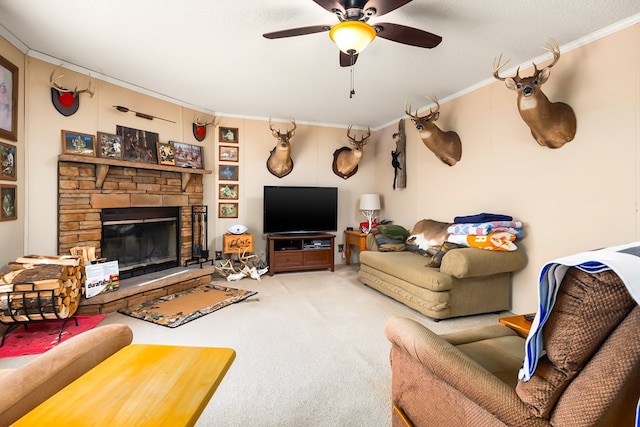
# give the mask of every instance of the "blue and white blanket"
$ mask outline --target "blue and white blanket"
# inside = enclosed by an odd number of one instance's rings
[[[528,381],[534,373],[543,350],[543,346],[541,330],[548,318],[555,303],[558,290],[567,270],[573,266],[590,273],[595,273],[607,270],[613,270],[621,279],[636,302],[640,304],[640,241],[632,243],[580,253],[557,259],[548,263],[542,268],[539,279],[539,306],[525,344],[525,357],[523,366],[520,370],[518,377],[524,381]]]

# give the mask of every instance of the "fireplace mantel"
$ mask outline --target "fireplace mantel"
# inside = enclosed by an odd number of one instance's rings
[[[96,164],[96,187],[101,188],[110,166],[117,166],[131,168],[146,169],[162,171],[179,172],[182,177],[182,190],[184,191],[187,187],[192,174],[198,174],[203,175],[212,173],[212,170],[190,168],[186,168],[174,166],[140,163],[131,162],[119,160],[93,157],[78,155],[63,154],[59,155],[59,161],[75,162],[92,164]]]

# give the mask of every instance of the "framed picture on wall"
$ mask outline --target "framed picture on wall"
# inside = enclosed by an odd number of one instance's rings
[[[220,145],[219,148],[219,161],[238,162],[239,160],[239,147],[235,146],[224,146]]]
[[[16,172],[17,164],[17,158],[16,147],[13,145],[0,142],[0,180],[8,180],[15,181],[17,178],[17,170]]]
[[[219,199],[236,200],[238,199],[239,191],[239,184],[219,184],[219,193],[218,195]]]
[[[123,156],[122,145],[122,138],[120,135],[116,135],[102,132],[97,132],[97,151],[98,157],[105,158],[113,159],[122,160]]]
[[[218,218],[238,218],[238,203],[228,203],[219,203],[218,214]]]
[[[169,141],[174,145],[175,159],[175,165],[179,167],[191,168],[204,169],[203,147],[186,143],[174,141]]]
[[[95,136],[66,130],[61,130],[62,138],[62,150],[63,154],[81,155],[86,156],[95,157]]]
[[[159,142],[158,145],[158,158],[159,164],[164,165],[176,165],[175,151],[174,146],[171,142],[167,143],[163,143]]]
[[[0,221],[17,220],[17,185],[0,185],[0,201],[1,205],[0,214]]]
[[[123,160],[133,162],[154,164],[158,164],[157,153],[157,145],[159,138],[159,133],[116,125],[116,134],[122,137]]]
[[[238,138],[238,128],[224,127],[219,127],[219,142],[226,143],[238,143],[239,139]]]
[[[219,179],[221,180],[234,181],[238,181],[239,172],[238,171],[238,166],[234,165],[220,164],[219,167]]]
[[[0,137],[13,141],[17,141],[17,116],[18,94],[18,67],[0,55]]]

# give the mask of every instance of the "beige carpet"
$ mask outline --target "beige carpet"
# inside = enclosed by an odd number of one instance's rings
[[[416,320],[438,333],[452,332],[495,323],[509,312],[443,320],[437,323],[415,311],[360,283],[357,277],[357,265],[340,265],[333,274],[329,271],[290,273],[279,273],[271,277],[263,275],[261,281],[245,278],[237,282],[215,281],[220,285],[257,291],[257,295],[176,328],[165,328],[117,313],[109,313],[101,324],[124,323],[134,329],[134,343],[224,347],[235,348],[237,358],[197,422],[196,427],[231,426],[285,427],[290,426],[331,427],[339,426],[386,427],[391,426],[391,373],[389,363],[390,345],[384,334],[384,324],[391,316],[402,316]],[[0,360],[0,369],[21,366],[34,355]]]
[[[256,294],[258,292],[232,288],[211,283],[186,290],[178,293],[160,297],[154,300],[135,305],[118,311],[123,314],[160,325],[172,328],[177,327],[218,310],[231,304],[239,302]]]

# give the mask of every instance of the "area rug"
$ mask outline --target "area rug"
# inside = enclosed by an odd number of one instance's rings
[[[258,292],[225,287],[211,283],[186,290],[175,294],[169,295],[124,309],[117,310],[122,314],[171,328],[177,327],[227,306],[239,302],[256,294]]]
[[[63,324],[62,320],[35,322],[24,325],[19,325],[6,336],[4,344],[0,349],[0,358],[14,357],[26,355],[41,354],[76,335],[91,329],[100,323],[106,315],[103,314],[92,316],[74,316],[68,319],[62,330],[60,341],[58,341],[58,335]],[[79,322],[77,327],[74,318]]]

